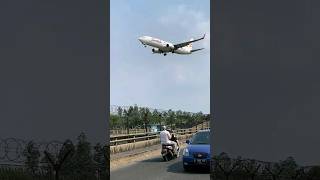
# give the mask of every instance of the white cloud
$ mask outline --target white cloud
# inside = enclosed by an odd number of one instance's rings
[[[191,35],[193,36],[197,36],[201,35],[205,33],[206,34],[206,38],[201,42],[200,43],[203,47],[209,50],[210,48],[210,19],[204,15],[204,13],[200,11],[193,10],[192,8],[185,5],[179,5],[178,8],[171,8],[167,9],[167,13],[166,11],[163,16],[159,17],[158,21],[164,25],[165,26],[173,27],[173,29],[184,30],[180,32],[182,32],[185,34]]]

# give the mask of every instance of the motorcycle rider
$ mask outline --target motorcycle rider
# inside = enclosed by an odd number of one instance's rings
[[[162,126],[162,131],[160,133],[160,141],[162,145],[173,145],[174,152],[177,152],[177,143],[173,141],[169,140],[171,139],[171,135],[169,131],[168,132],[166,126]]]

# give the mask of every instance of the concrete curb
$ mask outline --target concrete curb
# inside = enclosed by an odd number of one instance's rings
[[[156,149],[144,150],[134,153],[122,156],[114,157],[111,156],[110,161],[110,162],[115,161],[122,159],[136,156],[147,153],[159,150],[161,148],[154,148]]]

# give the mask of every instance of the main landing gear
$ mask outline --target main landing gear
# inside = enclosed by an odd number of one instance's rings
[[[166,53],[164,53],[164,56],[166,56]]]

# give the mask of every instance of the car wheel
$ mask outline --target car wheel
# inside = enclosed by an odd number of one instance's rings
[[[190,167],[185,165],[183,165],[184,171],[187,171],[185,172],[190,171]]]

